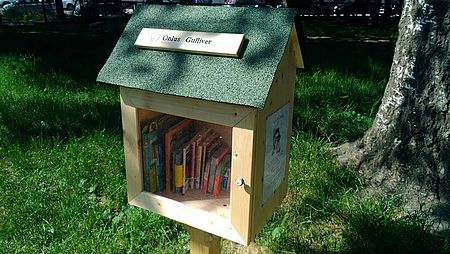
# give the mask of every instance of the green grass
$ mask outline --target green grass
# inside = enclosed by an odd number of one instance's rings
[[[76,58],[82,44],[66,57],[74,57],[74,61],[65,63],[52,61],[58,57],[50,53],[34,52],[29,47],[25,53],[13,52],[21,49],[12,43],[12,49],[0,55],[0,160],[0,253],[140,253],[175,253],[186,252],[188,236],[181,225],[160,216],[127,205],[118,88],[95,83],[91,68],[99,70],[99,62],[93,61],[98,55],[88,58]],[[68,53],[56,51],[62,48],[55,44],[54,52],[63,55]],[[88,53],[97,54],[98,44]],[[86,43],[100,41],[100,39],[86,39]],[[44,38],[37,36],[38,41]]]
[[[362,135],[371,125],[380,103],[384,88],[388,80],[394,47],[393,43],[365,42],[345,42],[329,40],[314,40],[303,47],[307,69],[299,73],[297,80],[297,88],[295,92],[294,122],[300,130],[330,141],[341,143],[347,141],[353,141]]]
[[[44,35],[3,33],[0,47],[0,253],[188,253],[189,236],[180,224],[127,204],[118,88],[94,83],[95,76],[114,45],[116,35],[76,37],[57,35]],[[282,206],[276,211],[256,240],[257,244],[278,253],[450,253],[449,235],[428,233],[424,219],[417,215],[409,215],[397,208],[395,197],[374,198],[365,196],[357,173],[350,168],[336,166],[329,148],[337,144],[358,139],[370,125],[376,112],[388,77],[394,44],[329,41],[313,41],[304,46],[306,70],[299,72],[295,94],[294,129],[292,140],[288,194]]]

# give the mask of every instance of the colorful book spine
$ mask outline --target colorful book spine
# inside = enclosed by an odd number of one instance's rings
[[[222,179],[224,176],[225,169],[226,165],[230,162],[230,154],[227,154],[220,163],[216,170],[214,178],[213,195],[217,197],[218,196],[220,195],[220,192],[222,188]]]
[[[213,131],[209,133],[209,134],[205,139],[205,140],[202,145],[202,163],[200,169],[200,175],[204,177],[200,180],[203,181],[199,184],[202,186],[202,190],[203,189],[205,177],[206,168],[209,161],[209,155],[211,152],[211,145],[216,142],[219,138],[220,140],[220,135]],[[208,173],[208,178],[209,176],[209,170]]]
[[[185,119],[171,128],[165,133],[165,152],[166,156],[165,161],[165,169],[166,175],[165,173],[166,181],[166,191],[169,192],[171,191],[173,187],[171,179],[174,177],[171,174],[171,170],[173,169],[170,156],[172,150],[171,147],[175,134],[179,133],[185,127],[186,127],[194,121],[191,119]]]
[[[202,184],[202,189],[203,191],[205,184],[206,186],[206,191],[203,192],[208,192],[208,186],[209,174],[211,174],[211,170],[213,165],[207,165],[210,163],[211,159],[211,154],[212,156],[214,150],[221,142],[221,138],[219,134],[215,132],[214,132],[209,136],[208,136],[203,145],[202,152],[202,163],[201,174],[203,175]],[[208,170],[206,167],[209,166]]]
[[[209,173],[208,182],[207,193],[211,193],[213,192],[214,182],[215,173],[217,169],[217,164],[212,160],[210,161],[211,165]]]
[[[202,177],[201,172],[202,162],[203,146],[201,145],[197,145],[196,154],[196,163],[194,175],[194,179],[195,189],[200,189],[201,187],[201,181]]]
[[[155,144],[157,148],[157,154],[158,152],[156,167],[158,182],[158,191],[160,192],[165,190],[165,181],[166,183],[165,177],[164,162],[165,164],[164,147],[162,142],[158,142],[160,143]]]
[[[191,144],[193,153],[192,156],[192,160],[191,162],[193,166],[191,173],[191,176],[193,180],[193,189],[200,189],[201,185],[200,186],[202,175],[201,176],[202,154],[202,144],[204,140],[208,137],[209,133],[212,133],[212,130],[208,128],[203,128],[193,139]]]
[[[196,188],[195,187],[195,180],[196,162],[197,161],[196,148],[197,148],[196,141],[195,141],[190,144],[191,148],[190,168],[189,173],[189,187],[192,189]]]
[[[175,192],[178,193],[182,193],[183,185],[183,169],[182,158],[182,154],[179,150],[175,155],[175,161],[174,174],[174,178]]]
[[[147,177],[147,184],[148,188],[147,191],[152,192],[152,191],[154,188],[154,186],[152,186],[153,178],[152,180],[153,174],[152,170],[153,168],[153,148],[152,141],[150,140],[148,140],[148,147],[146,151],[147,153],[146,157],[147,163],[147,167],[146,171]],[[148,133],[147,132],[148,139],[150,138],[150,134]]]
[[[230,177],[230,169],[229,171],[230,167],[228,166],[226,166],[223,174],[222,183],[222,190],[227,190],[228,188],[228,180]]]
[[[161,139],[161,135],[164,131],[180,121],[181,119],[177,117],[172,116],[163,114],[151,120],[147,123],[142,126],[142,159],[143,179],[144,191],[158,191],[161,185],[158,179],[158,171],[160,171],[163,166],[159,163],[158,164],[159,157],[164,155],[164,153],[157,153],[155,160],[155,152],[157,152],[154,146],[157,140],[163,140],[165,139]],[[161,144],[161,141],[157,142]],[[156,179],[156,185],[155,182],[155,177]]]
[[[182,160],[183,168],[183,187],[182,194],[185,194],[190,185],[190,181],[191,161],[191,157],[192,152],[191,148],[191,144],[189,143],[190,142],[186,143],[183,149],[183,156]]]
[[[219,165],[222,161],[224,157],[230,153],[230,148],[226,145],[221,145],[213,154],[211,160],[211,166],[209,175],[208,186],[208,193],[212,193],[213,191],[215,180],[216,171],[217,171],[219,167],[218,168]]]
[[[142,160],[143,186],[144,191],[149,191],[150,187],[149,186],[149,167],[148,150],[149,142],[148,142],[146,133],[143,129],[142,138]]]
[[[150,161],[150,192],[157,192],[158,190],[158,184],[157,173],[156,164],[158,153],[155,146],[155,141],[154,141],[149,145],[151,149],[150,154],[151,158]]]
[[[179,160],[181,161],[175,163],[179,163],[181,164],[183,168],[182,173],[183,171],[182,177],[183,187],[181,193],[184,193],[187,189],[188,187],[187,182],[187,178],[188,172],[185,171],[188,170],[188,166],[190,163],[190,150],[188,145],[187,144],[193,134],[193,133],[192,129],[185,128],[187,129],[184,129],[175,137],[174,142],[172,146],[172,149],[175,155],[179,156],[180,157],[175,160]],[[173,172],[174,170],[176,168],[173,168]],[[172,190],[175,191],[177,190]]]
[[[207,161],[205,167],[203,174],[202,183],[202,189],[201,189],[203,193],[207,193],[208,189],[208,183],[209,177],[211,166],[211,161]]]
[[[156,156],[154,148],[154,144],[156,143],[157,137],[154,137],[154,133],[149,133],[145,134],[146,138],[145,137],[147,145],[145,151],[146,152],[145,159],[145,167],[146,167],[144,171],[146,176],[145,180],[144,178],[145,183],[144,185],[147,191],[152,192],[156,192],[158,188],[157,186],[157,182],[156,163]],[[153,137],[153,139],[149,138]]]

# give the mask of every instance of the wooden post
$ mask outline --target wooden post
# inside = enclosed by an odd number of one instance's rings
[[[185,229],[186,228],[190,235],[190,254],[221,254],[221,238],[212,234],[208,233],[192,227],[185,225]]]

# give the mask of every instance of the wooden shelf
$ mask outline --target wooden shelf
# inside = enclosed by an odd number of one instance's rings
[[[189,195],[169,194],[165,196],[147,192],[142,192],[129,202],[130,204],[159,214],[182,223],[236,242],[245,245],[247,244],[238,233],[232,225],[230,217],[231,210],[230,205],[224,206],[225,204],[229,204],[230,200],[229,195],[224,195],[217,198],[206,195],[200,191],[200,193]],[[195,195],[201,195],[203,199],[194,199]]]
[[[227,192],[222,192],[220,196],[216,197],[211,194],[206,194],[199,190],[188,190],[186,194],[182,195],[174,193],[162,193],[156,194],[173,200],[185,205],[195,208],[201,209],[210,213],[211,213],[230,219],[230,194]]]

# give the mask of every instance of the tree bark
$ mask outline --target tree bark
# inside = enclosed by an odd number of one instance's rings
[[[389,79],[382,102],[372,126],[361,139],[353,143],[347,143],[337,148],[338,160],[342,163],[351,164],[357,168],[364,178],[369,190],[378,193],[396,194],[406,209],[414,211],[427,212],[432,223],[436,230],[449,229],[450,215],[449,211],[450,185],[449,173],[450,165],[450,10],[450,0],[405,0],[401,19],[399,25],[399,33]]]

